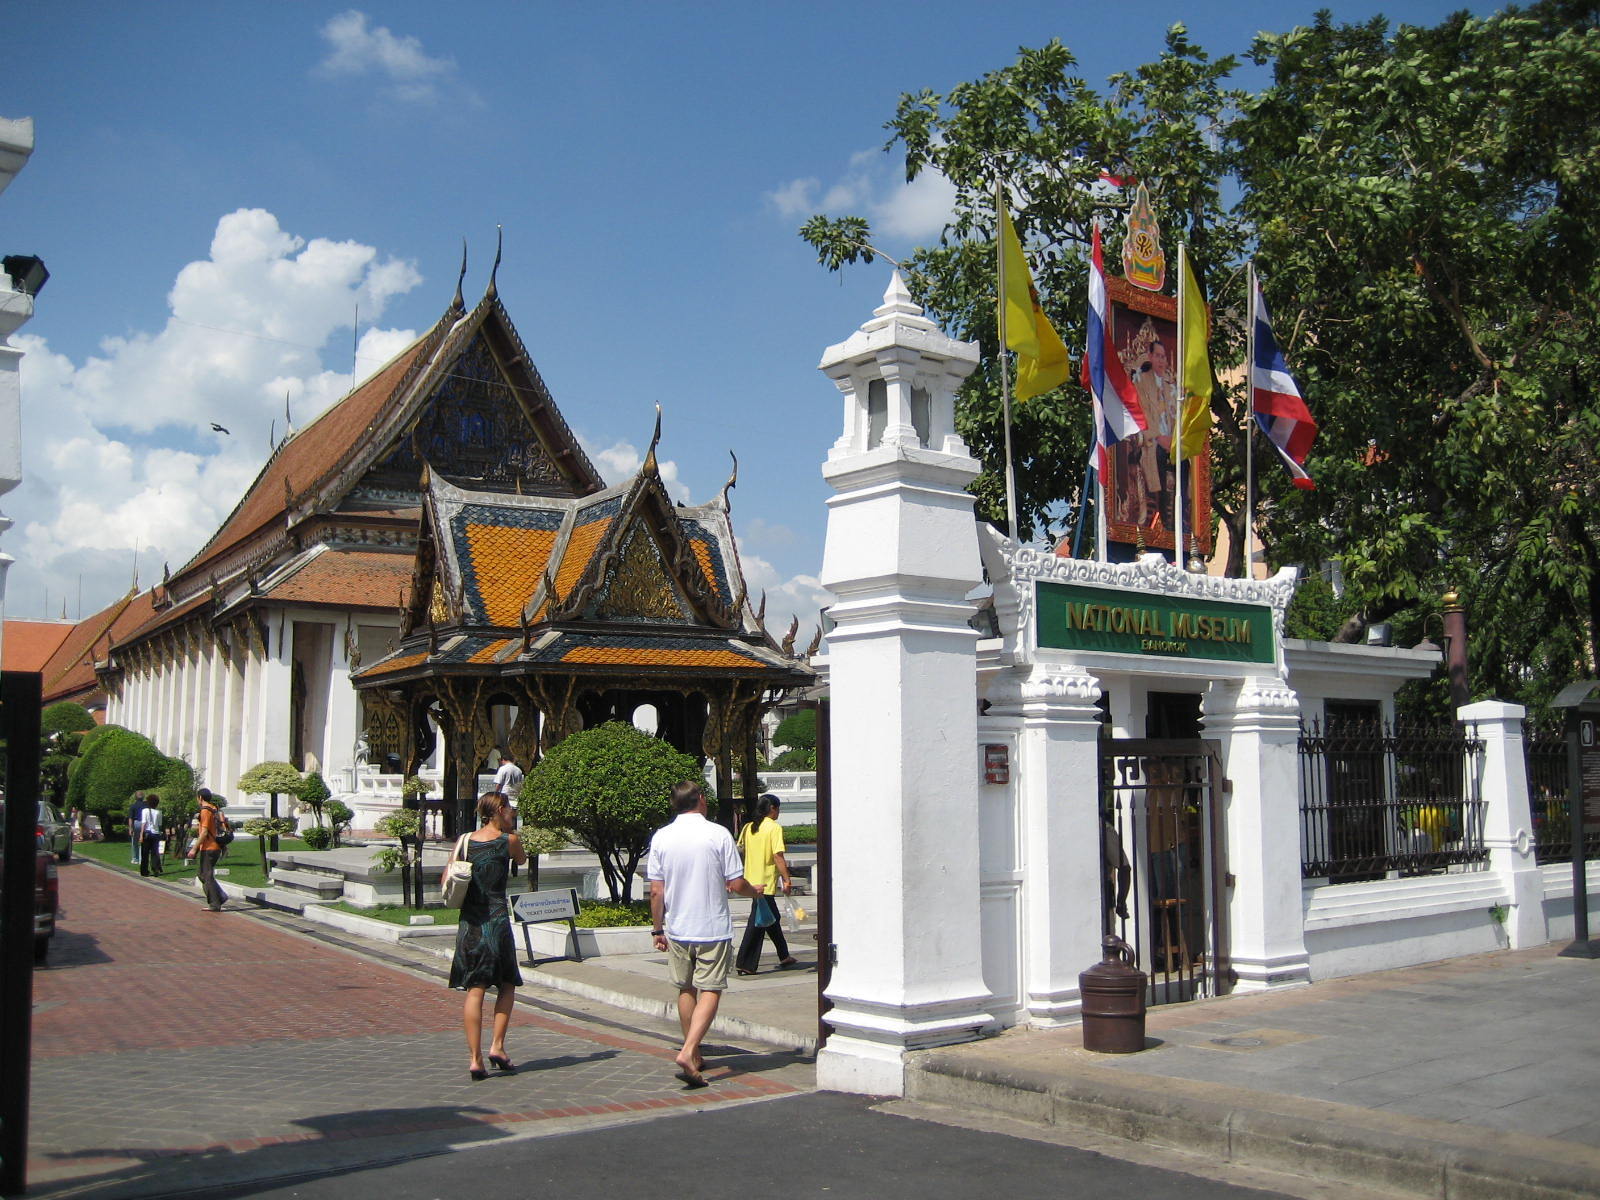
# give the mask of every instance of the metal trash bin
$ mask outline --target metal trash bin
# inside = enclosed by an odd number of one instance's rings
[[[1148,977],[1134,966],[1134,953],[1127,943],[1113,934],[1103,937],[1104,960],[1079,974],[1082,1009],[1083,1047],[1087,1050],[1104,1053],[1134,1053],[1145,1049],[1146,991]]]

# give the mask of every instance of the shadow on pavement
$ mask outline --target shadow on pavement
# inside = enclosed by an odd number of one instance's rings
[[[72,968],[111,962],[113,958],[100,948],[99,939],[92,934],[73,930],[59,924],[51,941],[48,959],[38,968],[56,971]]]
[[[293,1122],[307,1130],[307,1136],[249,1148],[203,1147],[187,1151],[117,1147],[87,1148],[42,1157],[34,1165],[47,1164],[53,1179],[30,1179],[29,1196],[92,1197],[96,1200],[132,1200],[136,1197],[201,1195],[221,1198],[255,1196],[267,1183],[282,1183],[298,1178],[328,1178],[445,1152],[464,1143],[485,1143],[511,1137],[511,1132],[484,1119],[497,1114],[479,1106],[442,1106],[372,1109],[307,1117]],[[86,1166],[96,1160],[116,1160],[119,1165],[95,1175],[93,1169],[63,1177],[58,1171],[80,1161]]]

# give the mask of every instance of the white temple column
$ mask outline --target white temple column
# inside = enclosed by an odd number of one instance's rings
[[[281,611],[268,614],[266,623],[268,627],[269,652],[263,659],[260,680],[260,706],[258,724],[260,730],[259,761],[289,761],[290,735],[293,624]]]
[[[1099,796],[1093,787],[1068,787],[1068,781],[1098,779],[1100,726],[1098,681],[1085,668],[1040,665],[989,686],[990,717],[1020,716],[1021,723],[1017,776],[1022,814],[1025,1000],[1030,1024],[1043,1028],[1076,1022],[1081,1016],[1078,974],[1101,959]]]
[[[994,1023],[983,978],[979,893],[976,632],[968,623],[974,608],[965,598],[981,578],[972,496],[964,490],[979,468],[956,437],[937,450],[898,440],[867,448],[865,415],[856,414],[822,470],[837,494],[831,498],[822,581],[836,596],[829,639],[833,808],[833,927],[837,957],[828,992],[834,1031],[818,1058],[818,1086],[857,1093],[903,1095],[906,1051],[972,1038]],[[897,272],[880,308],[854,337],[826,352],[820,366],[833,379],[853,373],[857,402],[867,402],[861,381],[891,362],[900,383],[914,370],[933,396],[933,429],[953,431],[953,388],[977,363],[977,347],[944,338],[911,301]]]
[[[1232,788],[1224,800],[1227,871],[1235,877],[1228,908],[1231,965],[1237,975],[1236,990],[1247,991],[1308,982],[1309,962],[1304,939],[1298,749],[1299,708],[1297,695],[1279,674],[1215,682],[1204,699],[1204,732],[1221,740],[1224,773]]]
[[[356,635],[348,618],[343,634],[337,626],[332,627],[332,649],[327,701],[326,735],[320,753],[324,778],[335,791],[351,761],[357,732],[358,716],[358,697],[350,681],[351,668],[349,652]]]
[[[1522,725],[1527,710],[1521,705],[1485,700],[1458,708],[1456,717],[1485,742],[1481,768],[1481,798],[1484,805],[1484,840],[1490,854],[1490,869],[1503,879],[1511,900],[1505,925],[1511,949],[1543,944],[1548,940],[1544,908],[1543,873],[1536,860]]]

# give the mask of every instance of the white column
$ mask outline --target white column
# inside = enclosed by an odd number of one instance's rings
[[[357,732],[358,710],[358,697],[350,681],[349,640],[336,624],[332,629],[332,647],[325,727],[326,735],[321,752],[324,779],[337,791],[337,783],[350,765]]]
[[[1309,979],[1309,961],[1304,939],[1298,761],[1298,697],[1280,675],[1264,675],[1213,683],[1205,699],[1204,731],[1221,739],[1224,772],[1232,787],[1225,798],[1226,870],[1236,878],[1228,908],[1231,962],[1241,992],[1302,983]]]
[[[1484,840],[1490,854],[1490,869],[1502,878],[1511,900],[1505,925],[1511,949],[1542,944],[1548,940],[1544,910],[1543,874],[1536,861],[1522,726],[1525,707],[1491,700],[1462,706],[1456,714],[1485,745],[1481,765],[1481,796],[1484,806]]]
[[[235,783],[243,768],[239,762],[240,728],[235,716],[242,679],[240,651],[230,639],[228,652],[222,655],[220,662],[223,674],[222,700],[218,715],[219,726],[222,734],[216,766],[211,775],[214,789],[232,796]]]
[[[1024,979],[1029,1023],[1040,1028],[1077,1022],[1082,1012],[1078,974],[1101,959],[1100,838],[1097,788],[1100,727],[1098,680],[1083,668],[1040,665],[1013,681],[998,681],[989,688],[989,717],[1016,714],[1022,720],[1017,775],[1022,811],[1024,946]]]
[[[262,664],[260,679],[260,708],[258,722],[260,731],[259,758],[255,761],[288,761],[290,745],[290,703],[291,695],[293,624],[282,612],[268,614],[267,622],[271,644]]]
[[[976,632],[967,624],[974,607],[964,598],[982,578],[972,497],[965,489],[979,467],[953,435],[939,451],[893,440],[867,448],[865,413],[853,411],[823,470],[832,488],[822,580],[837,598],[829,641],[833,807],[833,928],[838,960],[828,990],[834,1031],[817,1060],[818,1086],[847,1092],[902,1095],[907,1051],[973,1038],[995,1024],[983,978],[980,895]],[[832,379],[855,375],[854,402],[867,402],[860,380],[892,374],[898,388],[914,368],[905,351],[915,345],[937,426],[953,428],[953,389],[977,361],[977,347],[944,338],[910,299],[897,273],[876,315],[847,342],[828,349],[820,366]]]

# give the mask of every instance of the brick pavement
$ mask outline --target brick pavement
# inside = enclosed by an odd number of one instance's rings
[[[629,1030],[518,1007],[507,1048],[522,1069],[514,1076],[469,1081],[461,1025],[461,995],[436,982],[288,933],[241,911],[210,914],[198,901],[83,862],[62,870],[64,916],[48,968],[35,976],[34,1065],[29,1175],[38,1184],[126,1174],[125,1167],[184,1154],[241,1155],[269,1145],[375,1139],[430,1132],[460,1136],[486,1124],[503,1128],[574,1117],[607,1117],[795,1093],[797,1085],[773,1075],[794,1061],[789,1055],[739,1052],[712,1063],[713,1088],[687,1093],[672,1075],[670,1031]]]

